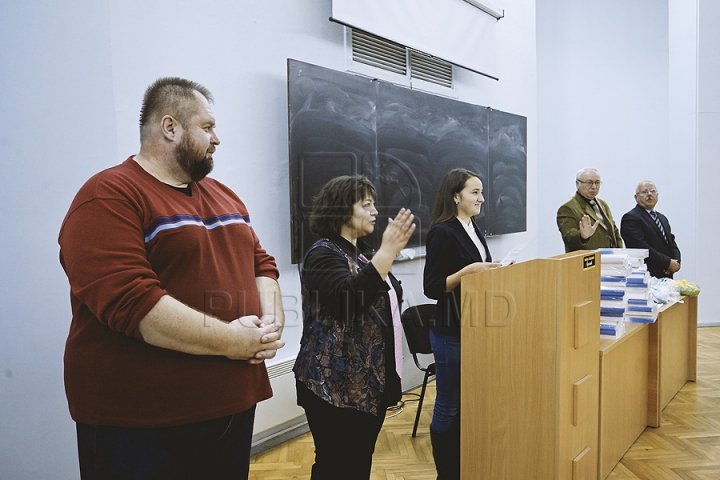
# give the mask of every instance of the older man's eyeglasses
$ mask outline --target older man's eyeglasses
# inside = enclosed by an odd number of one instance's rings
[[[644,189],[640,191],[637,193],[645,195],[650,194],[656,194],[659,192],[655,189]]]
[[[599,180],[594,181],[592,180],[588,180],[584,181],[580,180],[576,180],[580,183],[585,185],[589,187],[594,185],[596,186],[600,186],[602,182]]]

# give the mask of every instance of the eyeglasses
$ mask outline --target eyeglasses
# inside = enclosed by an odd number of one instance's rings
[[[596,186],[600,186],[602,182],[599,180],[596,181],[588,180],[585,181],[577,180],[578,182],[583,184],[589,187],[594,185]]]
[[[653,189],[647,190],[649,189],[644,189],[638,192],[638,194],[640,194],[647,195],[648,193],[652,194],[656,194],[659,192],[655,189]]]

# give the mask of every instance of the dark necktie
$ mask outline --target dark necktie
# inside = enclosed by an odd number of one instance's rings
[[[664,229],[660,220],[658,216],[655,211],[650,211],[650,214],[653,219],[660,230],[666,243],[668,241]]]
[[[600,222],[601,226],[607,231],[609,231],[605,223],[605,219],[599,207],[599,206],[595,200],[591,200],[589,203],[593,208],[596,214],[597,218]]]

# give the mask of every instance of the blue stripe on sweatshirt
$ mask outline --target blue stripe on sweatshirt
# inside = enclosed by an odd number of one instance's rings
[[[243,224],[251,226],[250,220],[249,216],[243,216],[239,214],[231,214],[203,219],[198,216],[179,215],[171,217],[164,217],[155,221],[151,227],[144,232],[145,238],[145,243],[150,242],[159,233],[163,231],[179,228],[185,226],[196,226],[211,230],[215,228],[236,224]]]

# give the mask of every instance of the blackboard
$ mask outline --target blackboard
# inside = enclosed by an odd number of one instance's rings
[[[477,172],[483,181],[485,202],[476,220],[486,236],[526,231],[527,122],[525,117],[418,91],[369,78],[340,72],[288,59],[289,133],[292,258],[293,263],[301,262],[305,251],[317,238],[308,230],[313,198],[327,181],[339,175],[365,174],[377,189],[378,226],[374,233],[363,240],[377,249],[388,218],[394,216],[401,207],[410,208],[416,216],[418,227],[407,247],[422,246],[429,226],[436,195],[443,177],[451,169],[461,167]]]

